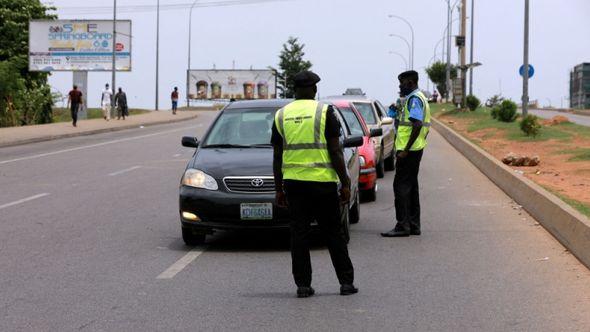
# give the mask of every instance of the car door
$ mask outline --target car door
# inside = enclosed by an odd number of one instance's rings
[[[383,146],[384,156],[389,156],[393,153],[394,149],[395,137],[395,129],[393,123],[389,124],[382,124],[384,118],[388,117],[384,107],[379,101],[374,101],[372,104],[376,112],[379,117],[381,123],[381,127],[383,131]]]
[[[358,148],[356,147],[349,147],[344,149],[344,159],[347,166],[347,170],[350,178],[351,186],[351,193],[354,195],[351,195],[351,207],[354,202],[355,197],[353,197],[358,188],[358,182],[360,171],[360,166]],[[336,111],[335,114],[339,121],[341,125],[343,135],[342,136],[342,140],[351,136],[351,131],[346,122],[337,108],[333,106],[334,110]]]

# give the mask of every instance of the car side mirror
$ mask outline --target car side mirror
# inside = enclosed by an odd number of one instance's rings
[[[376,137],[381,136],[383,135],[383,131],[382,128],[375,128],[370,130],[370,137]]]
[[[363,137],[361,136],[353,136],[345,139],[343,145],[345,148],[362,146],[363,144]]]
[[[386,117],[382,118],[382,122],[381,120],[382,125],[389,125],[393,123],[393,118],[389,117]]]
[[[199,144],[197,137],[185,136],[183,137],[182,138],[182,146],[192,148],[197,148]]]

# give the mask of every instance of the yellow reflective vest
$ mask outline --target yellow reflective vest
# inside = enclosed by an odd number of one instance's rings
[[[338,177],[332,165],[325,136],[326,118],[328,107],[314,100],[296,100],[276,112],[275,116],[275,124],[278,131],[283,138],[282,172],[284,180],[292,180],[322,182],[338,182]]]
[[[417,90],[407,96],[404,105],[404,107],[400,115],[400,120],[395,142],[396,150],[400,151],[405,149],[409,141],[411,134],[413,125],[409,118],[410,115],[408,107],[409,102],[412,97],[419,97],[424,107],[424,118],[422,122],[423,125],[419,135],[413,144],[410,148],[410,151],[416,151],[424,149],[427,145],[426,137],[427,137],[430,127],[430,118],[431,118],[429,105],[427,99],[421,91]]]

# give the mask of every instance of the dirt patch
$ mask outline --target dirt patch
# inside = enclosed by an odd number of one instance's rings
[[[552,126],[570,122],[568,118],[564,116],[560,115],[557,115],[550,119],[543,120],[542,123],[545,126]]]
[[[511,141],[505,138],[504,131],[500,129],[490,128],[469,132],[468,129],[473,120],[449,116],[444,116],[440,119],[446,124],[470,139],[485,150],[500,160],[509,153],[521,155],[535,155],[540,157],[540,164],[533,167],[510,167],[539,184],[571,198],[586,204],[590,204],[590,161],[567,161],[575,155],[566,152],[574,147],[579,148],[590,148],[590,140],[575,135],[571,141],[549,140],[537,142],[517,141]],[[556,121],[563,121],[562,118]]]

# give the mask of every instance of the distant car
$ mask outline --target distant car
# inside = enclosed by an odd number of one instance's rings
[[[359,135],[363,136],[363,145],[359,147],[360,172],[359,181],[359,190],[366,200],[371,201],[375,201],[378,187],[377,181],[376,166],[378,162],[376,157],[375,148],[371,137],[382,136],[382,129],[379,128],[369,129],[359,112],[353,107],[351,102],[344,100],[335,100],[333,102],[346,122],[353,136],[354,135]]]
[[[332,101],[341,100],[350,102],[363,118],[369,129],[382,129],[382,136],[371,138],[373,142],[377,159],[376,169],[377,177],[382,178],[386,170],[393,170],[395,158],[395,133],[394,120],[387,116],[387,112],[380,102],[376,100],[370,99],[364,96],[335,96],[325,98]]]
[[[179,211],[183,240],[188,245],[195,245],[205,242],[206,235],[218,230],[275,228],[285,228],[290,225],[287,210],[276,205],[274,180],[272,167],[273,149],[271,143],[271,130],[275,112],[280,108],[288,104],[291,100],[259,100],[234,102],[222,109],[200,142],[194,137],[182,137],[182,145],[196,149],[183,174],[179,191]],[[342,226],[346,237],[348,237],[349,223],[358,221],[360,213],[360,199],[358,191],[359,160],[357,147],[362,144],[362,137],[352,135],[339,112],[335,112],[344,131],[344,156],[351,179],[351,198],[342,215]]]

